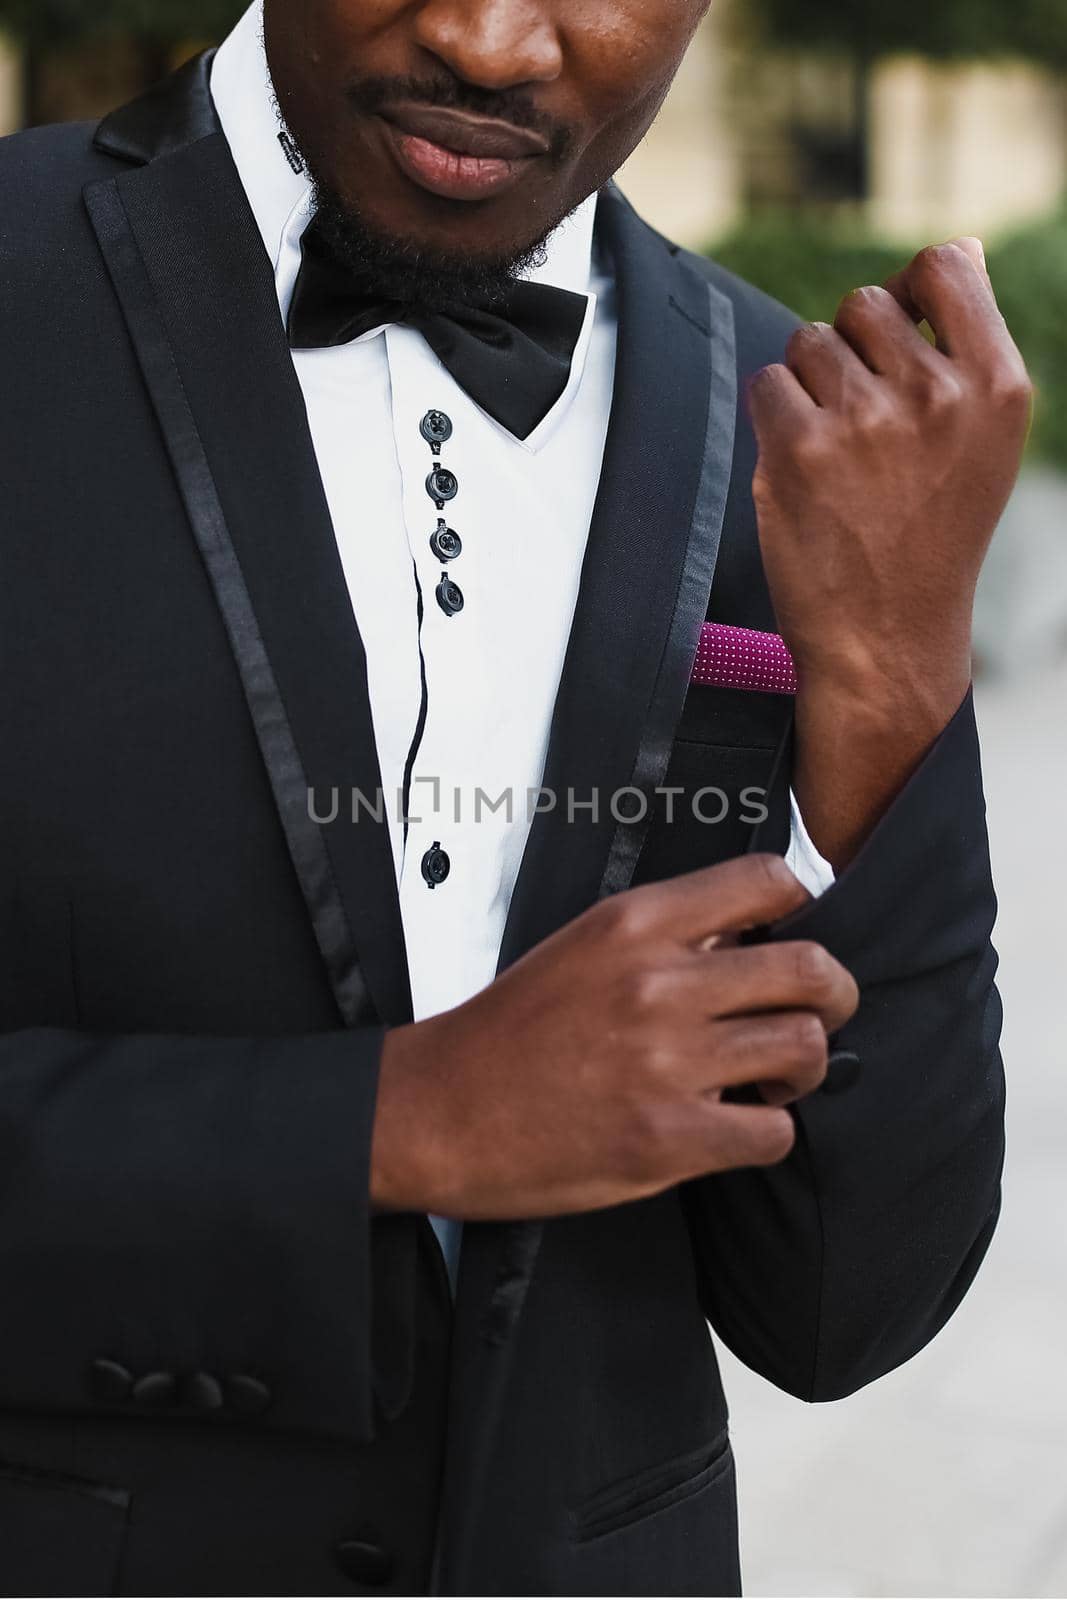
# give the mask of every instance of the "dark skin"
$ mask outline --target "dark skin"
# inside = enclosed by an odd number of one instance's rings
[[[265,42],[281,110],[315,170],[375,228],[432,252],[462,252],[495,260],[514,258],[540,239],[612,175],[641,140],[659,110],[694,31],[707,9],[707,0],[479,0],[266,0]],[[548,138],[554,150],[527,162],[513,188],[470,204],[436,196],[400,175],[382,117],[354,107],[350,90],[369,81],[397,84],[386,110],[411,99],[404,86],[409,80],[431,93],[462,84],[478,109],[520,128],[534,126]]]
[[[1032,389],[1021,357],[998,309],[979,240],[964,238],[926,249],[883,287],[862,287],[843,299],[833,326],[817,324],[797,330],[783,364],[764,369],[751,385],[749,401],[761,451],[754,486],[762,551],[779,625],[798,663],[797,752],[793,786],[812,837],[837,868],[844,867],[955,712],[970,686],[972,605],[981,565],[1017,475],[1031,416]],[[924,320],[936,337],[936,348],[918,330]]]
[[[859,1003],[854,980],[824,949],[808,943],[739,946],[737,934],[798,910],[808,896],[779,858],[755,856],[619,896],[561,930],[464,1006],[386,1036],[372,1160],[372,1198],[378,1206],[471,1218],[524,1218],[595,1209],[647,1196],[702,1174],[784,1159],[795,1139],[787,1104],[815,1090],[826,1075],[828,1039]],[[958,708],[969,686],[971,609],[980,565],[1017,473],[1032,403],[1026,371],[999,313],[976,239],[927,249],[885,287],[859,289],[842,303],[834,323],[800,330],[782,363],[758,374],[747,397],[761,452],[754,487],[762,549],[777,616],[798,668],[795,790],[814,842],[841,871]],[[266,44],[281,108],[313,170],[369,227],[426,255],[505,263],[522,255],[620,167],[652,122],[707,5],[701,0],[266,0]],[[736,1104],[729,1091],[756,1085],[764,1103]]]

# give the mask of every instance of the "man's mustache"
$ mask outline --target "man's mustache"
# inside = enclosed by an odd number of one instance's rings
[[[394,77],[354,78],[347,86],[346,95],[353,107],[363,113],[372,114],[402,102],[463,111],[509,123],[520,129],[538,134],[548,142],[550,158],[558,164],[565,159],[574,141],[573,131],[533,103],[529,96],[519,91],[496,91],[484,89],[450,76],[438,78]]]

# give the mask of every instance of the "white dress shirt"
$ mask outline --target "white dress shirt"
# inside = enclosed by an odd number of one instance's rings
[[[613,282],[593,251],[595,195],[552,235],[545,262],[526,276],[588,297],[588,307],[567,390],[531,436],[521,443],[470,400],[415,329],[389,324],[347,345],[293,354],[356,622],[366,653],[371,708],[397,878],[415,1021],[455,1007],[491,983],[530,823],[530,802],[541,783],[553,710],[567,647],[601,468],[613,393],[616,335]],[[299,269],[301,238],[313,212],[309,179],[292,169],[278,141],[279,126],[262,37],[262,0],[256,0],[214,58],[211,82],[213,101],[275,273],[280,314],[285,320]],[[446,570],[465,596],[462,612],[447,616],[434,597],[444,569],[429,547],[439,514],[424,485],[434,459],[419,424],[430,409],[444,411],[454,427],[440,460],[459,480],[459,493],[441,514],[462,539],[462,554]],[[811,846],[795,808],[790,863],[813,893],[821,892],[833,875]],[[431,891],[421,869],[426,852],[439,844],[450,860],[447,880]],[[399,797],[422,713],[426,715],[410,773],[410,813],[406,839]],[[459,1227],[434,1220],[451,1271],[457,1260]],[[512,803],[492,808],[503,793]]]

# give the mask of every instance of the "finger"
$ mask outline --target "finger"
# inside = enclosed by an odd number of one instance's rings
[[[695,953],[691,963],[678,974],[679,1001],[702,1009],[708,1019],[784,1010],[806,1010],[816,1012],[828,1033],[838,1030],[855,1013],[860,995],[852,975],[822,946],[810,941],[787,941],[746,947],[716,949],[707,954]]]
[[[886,281],[885,287],[913,318],[926,320],[936,336],[939,351],[967,363],[985,365],[1009,339],[1005,325],[987,279],[978,271],[970,255],[955,244],[946,244],[923,249],[902,273]]]
[[[868,392],[873,381],[873,374],[839,332],[826,323],[817,322],[795,329],[787,347],[786,360],[789,369],[820,408],[841,412],[847,410]]]
[[[782,432],[792,431],[810,423],[818,408],[804,387],[786,365],[779,363],[761,368],[749,380],[744,394],[749,416],[762,450],[771,438]]]
[[[634,890],[619,900],[627,900],[639,924],[634,933],[663,931],[684,945],[702,944],[721,936],[776,922],[807,904],[811,897],[780,855],[755,853],[653,885]]]
[[[828,1034],[816,1012],[793,1011],[729,1019],[712,1025],[701,1064],[692,1063],[693,1087],[722,1091],[756,1084],[767,1103],[783,1105],[814,1092],[825,1079],[828,1061]]]
[[[872,372],[897,380],[910,371],[921,370],[930,372],[944,364],[944,358],[922,335],[911,318],[890,292],[878,286],[863,286],[842,299],[835,318],[835,329]]]
[[[995,297],[986,259],[983,243],[977,236],[959,236],[949,241],[967,254],[987,285],[991,294]]]
[[[906,276],[906,268],[885,279],[883,288],[901,308],[912,323],[916,326],[925,322],[925,314],[912,297]]]
[[[683,1170],[678,1182],[714,1172],[756,1166],[774,1166],[789,1154],[795,1142],[796,1130],[790,1112],[781,1108],[735,1104],[708,1099],[699,1105],[686,1107],[684,1125],[679,1131],[679,1154]]]
[[[995,296],[982,241],[975,236],[958,236],[947,243],[962,250],[970,259],[988,287],[991,294]],[[906,286],[907,269],[904,269],[886,281],[886,287],[900,303],[910,299]],[[914,313],[914,320],[921,320],[923,314],[911,300],[911,308]]]

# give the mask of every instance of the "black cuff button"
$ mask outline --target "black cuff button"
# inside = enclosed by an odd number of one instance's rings
[[[95,1396],[102,1402],[119,1403],[129,1400],[133,1387],[133,1375],[128,1369],[119,1363],[107,1358],[98,1358],[91,1363],[89,1370],[90,1385]]]
[[[136,1404],[145,1409],[154,1411],[167,1409],[175,1403],[178,1390],[178,1382],[174,1373],[163,1371],[149,1373],[137,1380],[133,1387],[132,1396]]]
[[[350,1539],[339,1542],[334,1551],[336,1564],[343,1575],[358,1584],[367,1587],[382,1587],[389,1583],[394,1569],[393,1557],[381,1546],[370,1539]]]
[[[267,1410],[272,1402],[272,1395],[268,1386],[260,1380],[247,1374],[233,1374],[226,1377],[224,1389],[226,1403],[231,1410],[242,1415],[257,1415]]]
[[[182,1397],[185,1404],[198,1412],[211,1412],[220,1410],[224,1403],[223,1389],[218,1379],[208,1372],[198,1371],[185,1378]]]
[[[846,1092],[854,1087],[862,1074],[862,1066],[860,1058],[856,1053],[849,1050],[832,1050],[829,1057],[827,1074],[822,1086],[822,1093],[831,1095]]]

